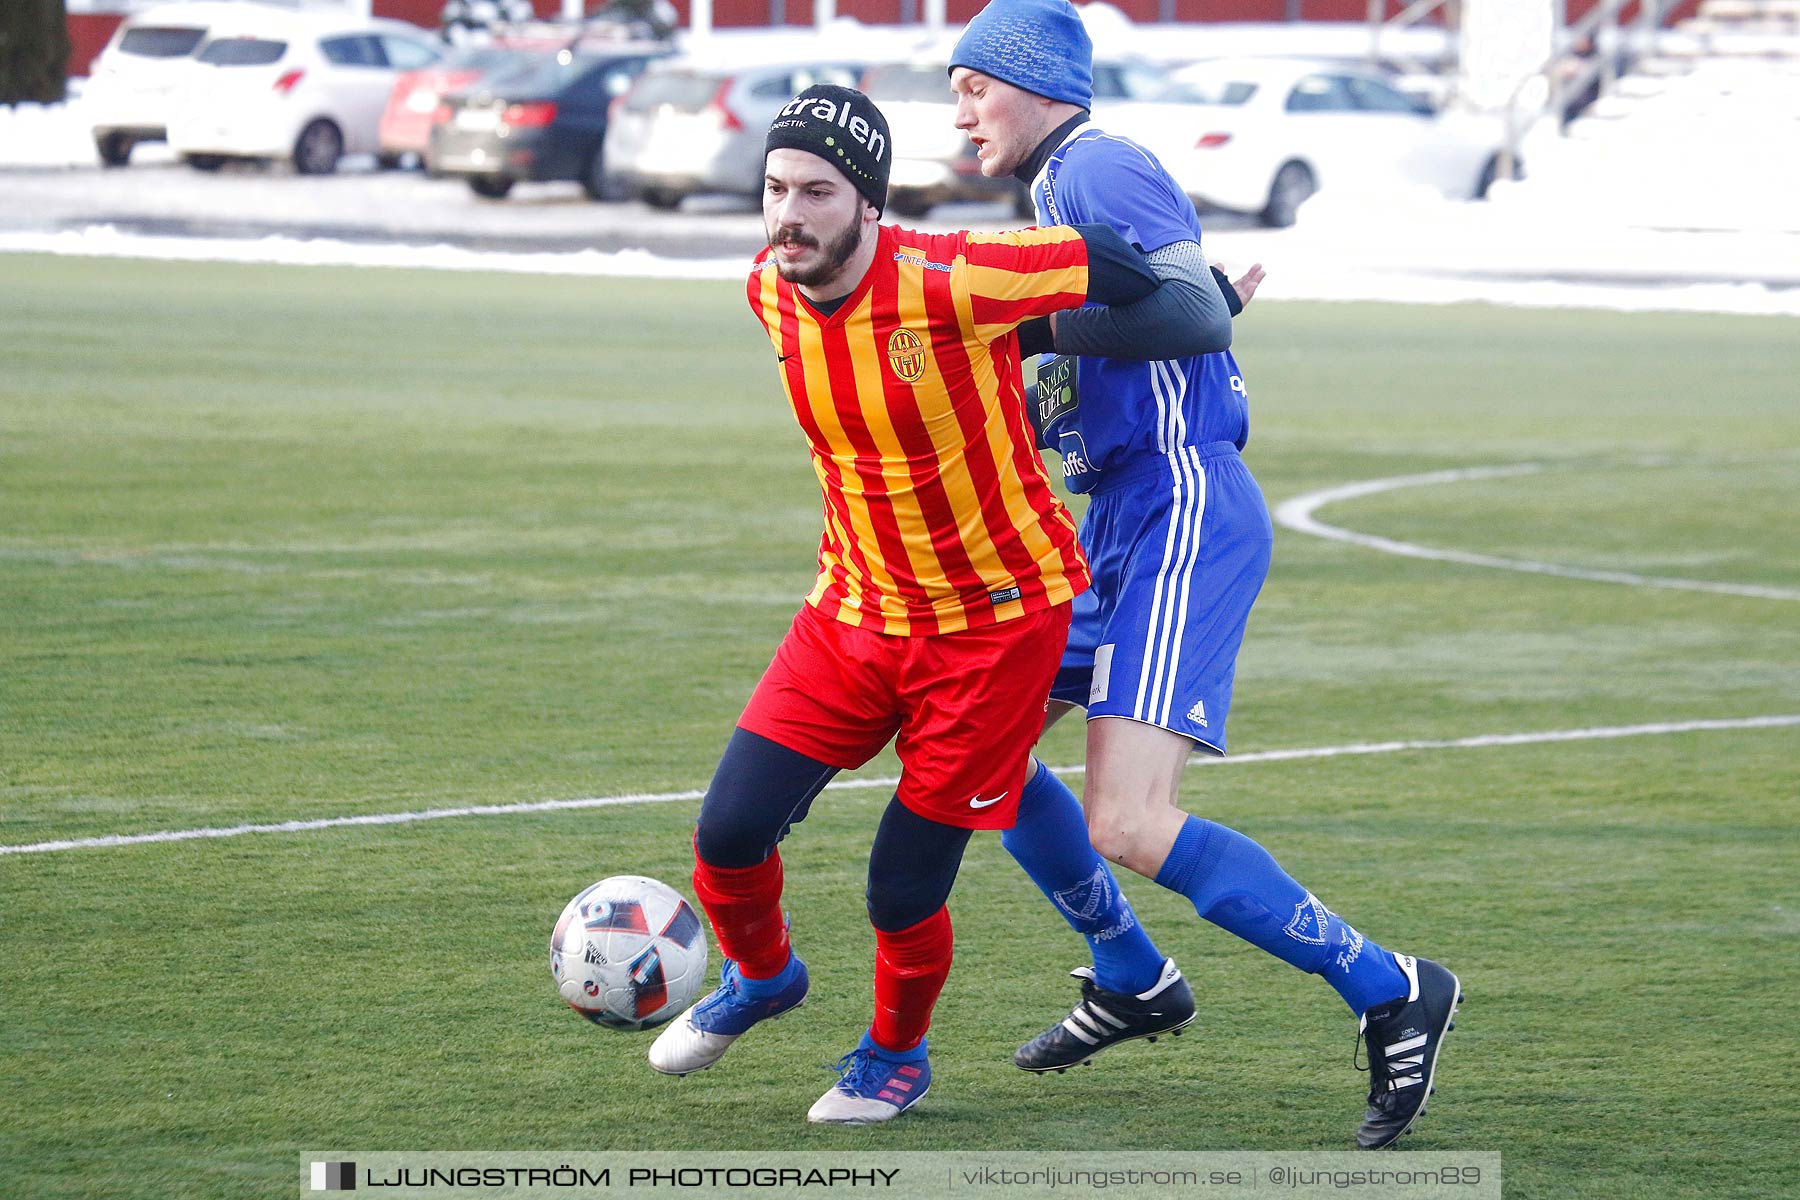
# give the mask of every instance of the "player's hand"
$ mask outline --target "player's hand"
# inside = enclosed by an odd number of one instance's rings
[[[1253,263],[1242,276],[1232,281],[1232,286],[1238,297],[1241,307],[1247,307],[1266,275],[1261,263]]]

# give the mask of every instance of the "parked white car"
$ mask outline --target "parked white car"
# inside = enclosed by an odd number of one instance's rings
[[[123,21],[91,66],[89,78],[81,93],[81,107],[87,117],[101,162],[107,166],[126,166],[136,144],[165,141],[171,104],[185,73],[193,70],[194,56],[214,21],[240,10],[241,5],[220,0],[197,0],[193,2],[161,5],[134,13]]]
[[[239,12],[216,23],[195,56],[195,69],[185,77],[167,129],[170,148],[195,167],[214,170],[229,159],[286,160],[301,174],[330,174],[344,154],[379,153],[379,123],[398,74],[436,64],[446,52],[443,44],[415,26],[393,20],[365,20],[343,11],[269,9],[243,4]]]
[[[1255,214],[1271,226],[1290,226],[1301,203],[1324,187],[1384,191],[1427,185],[1454,199],[1483,198],[1498,169],[1503,133],[1498,121],[1475,114],[1437,113],[1428,101],[1399,90],[1377,74],[1333,63],[1288,59],[1242,59],[1199,62],[1176,73],[1192,105],[1164,106],[1157,119],[1138,127],[1110,118],[1107,127],[1134,138],[1156,153],[1180,185],[1201,206]]]
[[[780,108],[801,91],[820,82],[855,87],[865,64],[840,60],[768,63],[720,62],[670,58],[658,62],[645,71],[613,109],[606,126],[604,156],[606,177],[623,193],[658,208],[676,208],[686,196],[711,193],[755,197],[761,195],[767,130]]]

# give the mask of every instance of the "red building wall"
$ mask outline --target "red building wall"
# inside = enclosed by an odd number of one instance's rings
[[[1172,0],[1173,20],[1180,22],[1282,22],[1290,19],[1292,6],[1301,20],[1358,23],[1367,19],[1367,0],[1261,0]],[[722,27],[768,25],[771,0],[713,0],[714,25]],[[869,24],[899,24],[907,0],[838,0],[837,12]],[[1164,0],[1109,0],[1136,23],[1153,23],[1165,20]],[[813,19],[813,0],[783,0],[784,22],[790,25],[810,24]],[[947,0],[947,21],[953,25],[963,24],[983,6],[987,0]],[[1596,6],[1601,0],[1565,0],[1568,19],[1575,22]],[[1674,11],[1672,19],[1693,15],[1699,0],[1685,0]],[[1406,0],[1384,0],[1386,16],[1398,15],[1407,5]],[[689,16],[690,0],[673,0],[685,24]],[[924,0],[911,0],[916,21],[924,9]],[[1627,7],[1626,18],[1635,19],[1635,10]]]
[[[100,53],[123,19],[123,14],[111,13],[73,13],[67,15],[66,22],[70,43],[70,53],[66,71],[67,76],[88,76],[93,59]]]
[[[1172,0],[1174,19],[1181,22],[1280,22],[1289,19],[1290,0]],[[72,76],[87,76],[90,65],[124,18],[122,13],[74,13],[67,18],[72,48],[67,73]],[[836,12],[870,25],[898,25],[909,7],[917,21],[925,9],[925,0],[838,0]],[[768,25],[773,0],[713,0],[713,22],[718,28]],[[1359,22],[1367,18],[1367,0],[1291,0],[1305,21]],[[374,13],[435,29],[444,0],[374,0]],[[1136,23],[1151,23],[1164,19],[1163,0],[1111,0]],[[785,25],[808,25],[814,21],[813,0],[780,0]],[[946,0],[947,20],[953,27],[968,21],[987,0]],[[1564,0],[1571,22],[1590,12],[1600,0]],[[561,0],[532,0],[538,15],[551,18],[561,13]],[[1699,0],[1683,0],[1670,16],[1672,20],[1693,15]],[[673,0],[684,25],[689,20],[690,0]],[[1393,16],[1405,7],[1403,0],[1384,0],[1386,15]],[[587,0],[591,8],[600,0]]]

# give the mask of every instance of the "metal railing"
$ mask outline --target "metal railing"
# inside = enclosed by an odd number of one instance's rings
[[[1511,178],[1515,175],[1522,140],[1536,120],[1546,114],[1556,114],[1561,132],[1567,131],[1561,115],[1570,101],[1598,83],[1596,99],[1611,94],[1624,67],[1627,49],[1625,9],[1636,4],[1637,52],[1648,50],[1654,34],[1681,0],[1604,0],[1581,19],[1556,31],[1555,52],[1537,69],[1522,78],[1509,97],[1503,112],[1505,136],[1499,166],[1499,178]],[[1541,91],[1542,100],[1528,123],[1522,118],[1521,107],[1528,95]],[[1593,48],[1590,54],[1578,54],[1574,48],[1585,43]]]
[[[1370,33],[1369,60],[1371,64],[1397,61],[1415,71],[1420,70],[1423,65],[1384,49],[1383,40],[1386,33],[1410,28],[1442,9],[1447,9],[1446,20],[1453,30],[1456,26],[1460,0],[1414,0],[1392,17],[1386,17],[1387,0],[1367,0],[1367,21]]]

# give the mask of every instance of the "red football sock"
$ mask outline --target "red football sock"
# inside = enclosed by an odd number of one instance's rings
[[[953,950],[953,931],[947,909],[941,907],[935,914],[912,926],[896,932],[876,930],[877,947],[874,984],[875,1014],[871,1032],[874,1041],[885,1049],[898,1052],[914,1049],[924,1037],[930,1023],[932,1010],[950,972]]]
[[[789,941],[780,901],[783,885],[783,873],[779,852],[772,852],[764,862],[745,868],[723,868],[704,863],[696,850],[693,882],[698,897],[707,914],[724,956],[736,960],[741,974],[750,979],[768,979],[780,973],[790,957]]]

